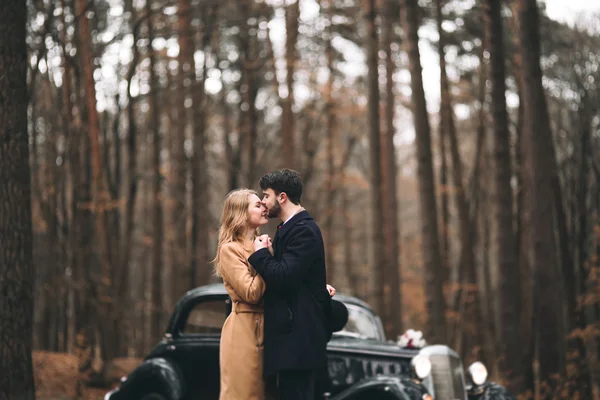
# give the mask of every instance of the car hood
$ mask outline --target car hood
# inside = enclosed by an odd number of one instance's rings
[[[383,357],[393,357],[412,358],[419,353],[419,349],[409,349],[401,348],[399,345],[392,341],[384,342],[372,339],[367,339],[338,336],[334,334],[327,347],[328,352],[367,355]]]

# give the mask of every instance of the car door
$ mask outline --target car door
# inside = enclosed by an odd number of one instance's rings
[[[227,296],[202,296],[187,306],[187,309],[182,312],[176,325],[177,329],[172,334],[172,343],[168,348],[171,357],[180,367],[186,382],[186,399],[194,399],[217,400],[219,396],[219,345],[222,327],[229,312]]]

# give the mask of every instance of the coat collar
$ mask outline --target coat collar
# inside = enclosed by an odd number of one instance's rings
[[[281,236],[285,235],[295,224],[303,220],[313,219],[311,215],[305,209],[295,215],[288,221],[284,224],[285,223],[280,223],[277,228],[277,234]]]

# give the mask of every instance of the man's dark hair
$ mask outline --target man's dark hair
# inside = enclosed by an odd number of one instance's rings
[[[272,189],[277,195],[283,192],[285,192],[290,201],[295,204],[300,204],[301,196],[302,196],[303,184],[300,174],[296,171],[287,169],[276,170],[265,175],[261,178],[259,183],[262,190]]]

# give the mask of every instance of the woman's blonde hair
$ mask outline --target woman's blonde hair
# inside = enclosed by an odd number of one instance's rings
[[[217,250],[215,259],[211,262],[215,264],[215,275],[221,278],[220,251],[225,244],[233,242],[243,243],[243,237],[249,226],[249,217],[248,210],[250,202],[249,195],[257,195],[257,192],[245,188],[241,188],[229,192],[225,199],[220,221]],[[258,228],[255,234],[258,235]]]

